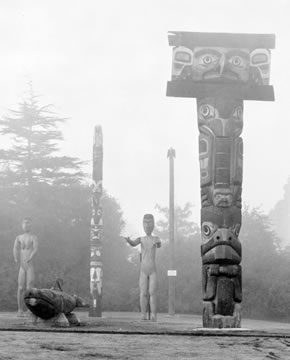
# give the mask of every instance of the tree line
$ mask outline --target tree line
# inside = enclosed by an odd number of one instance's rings
[[[36,278],[36,287],[51,287],[57,277],[63,277],[65,290],[89,298],[90,223],[91,211],[91,189],[87,180],[89,176],[83,172],[83,164],[79,159],[59,155],[59,148],[63,137],[59,127],[66,119],[58,117],[52,110],[52,105],[41,106],[39,98],[31,92],[27,98],[19,103],[16,110],[10,110],[8,115],[0,119],[0,136],[9,138],[9,146],[0,150],[0,237],[1,241],[0,264],[0,311],[17,310],[16,295],[18,270],[13,260],[12,251],[14,239],[21,231],[21,221],[24,216],[32,216],[34,225],[34,231],[40,240],[39,251],[35,260]],[[290,279],[289,275],[290,247],[285,246],[289,221],[290,180],[287,181],[283,198],[268,215],[257,209],[244,206],[242,229],[240,235],[243,252],[242,264],[243,274],[243,300],[242,305],[244,317],[290,320],[289,306],[290,296]],[[139,294],[138,283],[140,258],[138,251],[126,245],[120,235],[125,225],[120,204],[109,194],[105,192],[103,199],[104,236],[103,251],[103,311],[139,311]],[[198,225],[192,221],[192,205],[188,203],[182,207],[176,206],[175,260],[177,273],[176,284],[176,312],[201,314],[202,308],[200,238],[200,230]],[[162,239],[163,245],[157,252],[158,290],[158,312],[168,312],[168,292],[167,273],[169,261],[168,230],[168,208],[156,204],[156,215],[157,220],[155,232]],[[279,218],[279,227],[275,228],[272,222]]]

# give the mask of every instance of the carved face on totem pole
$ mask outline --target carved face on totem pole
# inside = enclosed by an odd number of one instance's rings
[[[145,232],[147,236],[150,236],[152,233],[154,229],[155,224],[153,215],[151,214],[145,214],[143,218],[143,227]]]
[[[252,50],[245,48],[204,47],[197,46],[192,49],[182,46],[173,48],[172,80],[184,80],[214,82],[224,82],[222,83],[233,82],[246,83],[258,85],[265,85],[269,84],[270,65],[270,51],[267,49],[258,49]]]
[[[202,223],[201,228],[201,239],[202,243],[201,247],[202,263],[205,264],[239,264],[241,260],[241,244],[238,238],[241,226],[241,214],[240,209],[232,208],[220,209],[213,206],[211,207],[206,207],[201,210]]]
[[[90,291],[92,294],[95,290],[100,296],[102,293],[102,281],[103,273],[102,266],[101,268],[99,263],[98,266],[94,267],[91,266],[90,273]]]
[[[243,126],[243,105],[242,101],[236,100],[229,100],[226,102],[218,98],[204,98],[197,100],[198,118],[198,126],[200,131],[199,142],[200,171],[202,207],[214,205],[219,208],[228,208],[234,206],[241,207],[242,161],[243,163],[243,144],[242,139],[238,136],[241,134]]]
[[[248,49],[231,49],[216,47],[218,48],[208,48],[198,47],[194,49],[193,74],[193,81],[198,81],[203,80],[233,82],[231,81],[247,82],[249,78],[250,55]]]
[[[198,114],[198,125],[200,129],[203,127],[212,130],[216,136],[221,137],[234,136],[238,136],[241,134],[243,126],[243,101],[233,100],[225,102],[224,99],[216,98],[203,98],[197,100]]]

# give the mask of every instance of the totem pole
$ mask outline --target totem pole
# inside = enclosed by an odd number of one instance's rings
[[[102,317],[102,279],[103,275],[102,264],[102,251],[103,229],[102,208],[101,201],[102,197],[103,161],[103,141],[102,128],[99,126],[95,126],[93,150],[93,173],[92,178],[93,182],[92,189],[92,213],[90,233],[91,254],[90,255],[90,285],[91,301],[89,313],[89,316],[94,317]]]
[[[275,35],[173,32],[169,35],[169,45],[173,47],[172,79],[167,85],[167,96],[197,98],[197,111],[199,135],[200,183],[201,189],[201,239],[203,310],[203,326],[213,328],[236,328],[241,326],[241,303],[242,299],[241,266],[242,252],[239,236],[241,225],[241,206],[243,155],[243,142],[241,136],[243,125],[243,100],[251,100],[274,101],[273,87],[269,85],[270,65],[270,50],[275,44]]]

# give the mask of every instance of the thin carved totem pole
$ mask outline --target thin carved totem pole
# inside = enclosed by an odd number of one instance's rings
[[[270,49],[275,47],[275,37],[271,34],[239,34],[172,32],[169,35],[169,45],[173,47],[172,78],[167,85],[167,96],[196,98],[199,136],[200,183],[201,189],[201,240],[203,315],[203,326],[211,328],[236,328],[241,326],[242,279],[241,265],[242,251],[239,235],[241,227],[241,204],[243,161],[243,142],[241,136],[243,125],[243,100],[251,100],[274,101],[273,87],[269,85],[270,69]]]
[[[103,192],[102,182],[103,178],[103,141],[102,128],[99,126],[95,126],[94,133],[93,156],[93,173],[92,178],[93,182],[92,189],[92,212],[90,234],[90,243],[91,247],[90,262],[90,285],[91,301],[89,313],[89,316],[94,317],[102,317],[102,279],[103,275],[102,262],[102,252],[103,230],[102,203],[101,203]]]

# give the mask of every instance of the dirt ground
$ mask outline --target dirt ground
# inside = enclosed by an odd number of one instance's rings
[[[88,318],[86,313],[78,313],[82,321],[82,327],[65,329],[51,328],[44,324],[32,325],[29,318],[19,319],[12,313],[0,313],[0,360],[69,359],[162,359],[199,359],[212,360],[223,359],[227,360],[244,359],[284,359],[290,360],[290,324],[249,320],[243,320],[243,329],[233,330],[209,330],[201,328],[201,320],[199,316],[187,315],[177,315],[170,317],[164,314],[159,315],[158,323],[144,322],[139,321],[139,314],[127,313],[104,313],[102,318]]]

